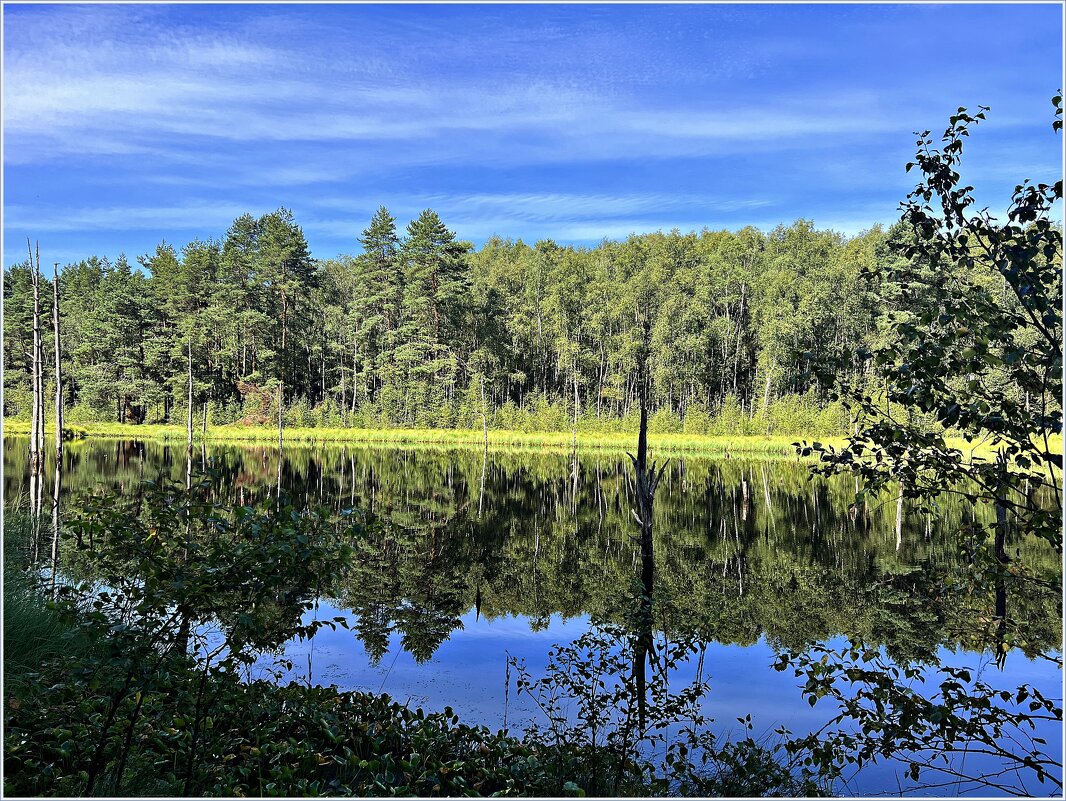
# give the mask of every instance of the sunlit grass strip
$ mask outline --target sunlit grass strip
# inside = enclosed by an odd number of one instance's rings
[[[482,447],[484,442],[483,430],[438,429],[292,428],[284,429],[284,440],[291,444],[338,443],[362,443],[387,446],[407,446]],[[795,457],[794,441],[816,441],[839,448],[846,444],[846,438],[799,434],[758,436],[717,436],[677,433],[653,433],[649,433],[649,446],[657,453],[693,453],[713,455],[736,454]],[[187,428],[180,425],[140,425],[109,423],[87,423],[69,426],[77,437],[142,439],[184,442]],[[552,432],[489,430],[488,443],[490,449],[570,451],[574,436],[568,431]],[[277,441],[277,429],[272,427],[227,425],[208,427],[206,441],[272,444]],[[628,451],[635,448],[636,434],[627,432],[607,433],[579,432],[577,436],[578,448],[584,450]],[[960,438],[949,438],[946,443],[968,455],[988,457],[996,451],[986,443],[971,444]],[[10,434],[29,434],[29,421],[6,419],[3,432]],[[1052,438],[1051,446],[1062,452],[1062,436]],[[193,438],[198,442],[203,438],[200,429],[195,429]]]
[[[427,444],[480,447],[485,443],[483,430],[428,429],[292,428],[285,428],[283,437],[287,443],[306,443],[359,442],[379,444]],[[798,436],[750,436],[722,437],[687,434],[653,434],[649,434],[649,444],[661,452],[743,453],[794,456],[793,444]],[[107,423],[89,423],[70,427],[79,435],[90,437],[149,439],[184,442],[187,429],[178,425],[138,425]],[[526,448],[570,450],[573,440],[572,432],[533,432],[490,430],[488,434],[489,448]],[[271,427],[213,426],[207,430],[207,441],[272,443],[277,441],[277,430]],[[578,449],[633,450],[636,442],[636,433],[577,433]],[[4,432],[10,434],[29,434],[28,421],[4,420]],[[203,437],[198,429],[193,436],[198,441]],[[827,441],[843,443],[843,439]]]

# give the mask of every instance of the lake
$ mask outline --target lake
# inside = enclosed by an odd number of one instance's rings
[[[436,710],[451,706],[464,721],[520,731],[538,716],[527,696],[518,697],[507,657],[523,659],[531,676],[544,671],[552,645],[570,643],[596,621],[621,622],[641,569],[631,464],[623,453],[586,452],[574,464],[570,453],[349,445],[286,446],[282,460],[274,447],[210,443],[196,448],[190,465],[183,444],[98,439],[69,443],[64,457],[63,509],[78,509],[80,497],[112,491],[135,497],[145,480],[185,481],[187,470],[216,469],[220,501],[250,505],[271,500],[280,486],[298,505],[321,504],[337,512],[357,508],[371,524],[348,571],[322,578],[319,602],[308,618],[344,616],[351,629],[323,630],[309,642],[287,642],[279,654],[265,654],[249,673],[392,695],[401,702]],[[671,458],[655,501],[656,630],[699,643],[699,655],[681,666],[672,681],[683,682],[700,670],[711,686],[703,706],[723,734],[741,734],[736,718],[750,714],[758,735],[783,725],[796,733],[816,730],[836,712],[827,700],[811,707],[792,672],[772,669],[778,652],[859,638],[902,663],[967,665],[997,689],[1028,683],[1060,699],[1062,672],[1055,660],[1061,652],[1061,597],[1035,588],[1009,596],[1008,615],[1025,626],[1026,647],[1012,649],[999,667],[988,647],[987,624],[994,598],[943,599],[935,588],[961,560],[957,544],[969,525],[994,513],[948,498],[933,517],[906,511],[898,521],[896,499],[885,496],[854,507],[854,478],[810,478],[808,465],[793,459]],[[3,443],[7,507],[25,503],[27,438],[7,437]],[[1059,582],[1061,560],[1048,546],[1029,538],[1014,538],[1008,548],[1048,581]],[[899,791],[891,764],[865,769],[845,789],[850,795]],[[1048,753],[1062,753],[1062,731],[1057,725],[1044,732]],[[277,667],[276,656],[284,656],[292,667]]]

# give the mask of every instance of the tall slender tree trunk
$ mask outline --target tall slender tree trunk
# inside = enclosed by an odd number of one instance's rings
[[[283,409],[286,355],[287,323],[287,299],[283,290],[282,295],[282,327],[281,350],[279,357],[278,409],[278,433],[279,455],[280,460],[280,450],[283,446]],[[279,497],[280,495],[280,465],[279,467]]]
[[[740,310],[737,319],[737,332],[734,363],[732,391],[736,396],[738,388],[738,378],[740,357],[744,307],[746,288],[746,284],[742,283],[741,290]]]
[[[191,332],[187,344],[187,395],[188,399],[187,412],[187,444],[189,449],[192,449],[193,435],[193,370],[192,347],[192,339]]]
[[[601,415],[602,405],[603,383],[607,372],[607,357],[605,347],[601,341],[600,354],[600,364],[597,379],[596,413],[598,419]]]
[[[768,409],[771,381],[773,370],[771,366],[766,369],[766,376],[763,397],[761,410],[764,417]]]
[[[353,381],[351,407],[352,414],[356,411],[358,378],[357,379],[358,371],[358,343],[353,344],[352,368],[353,376]]]
[[[53,295],[53,324],[56,386],[55,391],[55,444],[57,464],[57,475],[62,458],[63,446],[63,389],[61,358],[60,309],[59,276],[58,262],[54,264]]]
[[[580,410],[580,401],[576,355],[575,355],[572,368],[572,380],[574,407],[572,432],[573,436],[573,447],[576,455],[577,441],[577,427]]]
[[[45,437],[45,406],[43,336],[42,332],[39,305],[40,269],[39,244],[35,244],[35,263],[34,270],[37,290],[35,300],[36,334],[36,347],[37,377],[39,402],[38,407],[38,424],[37,428],[38,436],[37,451],[39,463],[39,471],[43,474],[44,469]]]
[[[480,378],[480,384],[482,408],[484,446],[487,453],[488,446],[487,406],[487,402],[485,388],[485,378],[482,374]]]
[[[32,403],[31,412],[31,437],[29,455],[29,465],[31,476],[37,475],[40,467],[40,408],[42,404],[40,381],[40,320],[39,297],[39,272],[33,258],[33,253],[29,238],[27,240],[33,300],[31,356]]]
[[[542,339],[543,341],[543,316],[540,296],[538,294],[537,311],[537,357],[540,376],[540,390],[542,395],[546,390],[546,374],[547,366],[543,354]]]
[[[40,330],[40,323],[38,320],[37,363],[37,377],[39,401],[38,406],[38,424],[37,428],[38,436],[37,451],[39,463],[39,470],[43,473],[44,468],[45,438],[45,401],[44,378],[43,336]]]

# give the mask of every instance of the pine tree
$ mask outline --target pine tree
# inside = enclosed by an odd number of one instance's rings
[[[408,225],[408,233],[400,252],[403,269],[403,285],[402,322],[398,331],[399,344],[395,358],[403,367],[406,377],[408,411],[406,421],[432,425],[443,412],[456,383],[459,360],[448,345],[459,347],[463,337],[460,332],[463,304],[468,288],[466,256],[468,245],[456,241],[454,233],[448,230],[435,212],[428,209]]]
[[[383,205],[378,210],[359,240],[364,251],[354,262],[353,290],[350,309],[354,331],[353,362],[358,366],[354,369],[362,374],[361,383],[373,400],[384,382],[396,380],[392,352],[395,348],[396,332],[400,316],[403,287],[399,261],[399,242],[394,219]],[[357,400],[353,395],[353,410]]]
[[[272,318],[276,320],[275,337],[277,347],[273,361],[277,392],[279,440],[281,444],[286,384],[293,372],[293,360],[289,348],[289,331],[300,332],[306,322],[306,300],[308,292],[315,281],[314,268],[302,229],[295,223],[291,211],[283,208],[259,218],[258,223],[258,244],[256,264],[256,279],[264,292]]]

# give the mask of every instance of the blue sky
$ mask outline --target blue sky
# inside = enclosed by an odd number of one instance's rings
[[[988,207],[1003,210],[1015,182],[1061,176],[1061,139],[1052,133],[1050,97],[1061,87],[1062,6],[1059,5],[603,5],[4,6],[4,264],[21,260],[26,235],[40,239],[43,262],[150,252],[162,238],[179,246],[194,238],[221,237],[235,216],[289,206],[319,258],[358,251],[357,237],[378,205],[386,204],[402,223],[432,206],[460,236],[479,244],[491,235],[587,244],[649,230],[764,227],[804,217],[848,234],[891,219],[914,179],[902,170],[914,150],[913,130],[940,130],[958,106],[990,105],[992,112],[968,145],[965,175]]]

